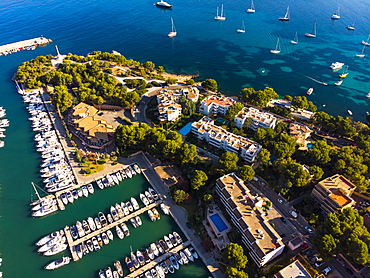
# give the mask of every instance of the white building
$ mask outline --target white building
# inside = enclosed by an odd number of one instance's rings
[[[195,102],[198,101],[199,95],[199,90],[195,87],[190,87],[179,90],[161,90],[157,97],[158,109],[159,115],[158,117],[161,122],[174,121],[178,120],[182,112],[182,108],[179,102],[181,97],[184,96],[189,99]]]
[[[213,95],[203,100],[199,109],[199,112],[205,115],[216,114],[220,113],[221,114],[226,114],[227,111],[231,105],[235,103],[235,100],[232,99],[228,97]]]
[[[216,191],[219,195],[221,200],[225,207],[227,212],[230,216],[233,223],[238,230],[242,238],[242,241],[249,250],[249,254],[258,267],[261,267],[275,258],[282,254],[285,246],[281,238],[270,224],[265,216],[266,212],[262,208],[265,198],[253,196],[247,186],[235,173],[233,173],[220,177],[216,182]]]
[[[248,127],[254,130],[255,130],[262,127],[268,127],[274,129],[277,121],[276,117],[270,113],[262,111],[258,109],[251,107],[244,107],[237,115],[234,120],[235,122],[236,127],[240,128],[244,127],[245,123],[248,118],[251,118],[252,122],[251,123]]]
[[[207,142],[211,145],[229,152],[235,152],[239,157],[248,162],[253,162],[259,152],[262,148],[262,146],[255,142],[247,138],[233,134],[218,126],[214,124],[213,120],[205,116],[197,122],[192,123],[192,133],[196,135],[199,139],[208,141]]]

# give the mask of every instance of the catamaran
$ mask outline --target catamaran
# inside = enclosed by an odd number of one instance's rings
[[[270,53],[273,54],[279,54],[281,52],[279,39],[278,37],[275,49],[270,50]]]
[[[252,0],[251,5],[251,7],[245,11],[248,13],[255,13],[255,9],[253,0]]]
[[[298,35],[296,31],[296,33],[294,39],[290,41],[290,44],[298,44]]]
[[[224,12],[223,3],[221,6],[221,11],[219,16],[218,11],[218,6],[217,8],[216,17],[215,15],[215,20],[223,21],[227,19],[226,18],[224,14]]]
[[[335,20],[340,19],[340,17],[339,6],[337,10],[337,11],[330,17]]]
[[[290,19],[290,10],[288,5],[285,15],[283,17],[279,17],[278,20],[283,21],[289,21]]]
[[[313,32],[311,33],[305,33],[305,36],[311,38],[316,38],[316,21],[314,21],[313,30]]]
[[[245,27],[243,19],[242,21],[242,27],[241,28],[236,30],[237,33],[245,33]]]

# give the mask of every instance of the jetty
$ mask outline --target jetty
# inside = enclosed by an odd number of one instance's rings
[[[157,265],[158,264],[169,258],[171,256],[187,247],[191,243],[190,241],[186,241],[186,242],[180,244],[170,250],[162,255],[156,258],[150,262],[139,268],[129,274],[124,277],[127,278],[132,278],[139,277],[139,275],[151,269]]]
[[[161,201],[157,201],[157,202],[152,203],[149,205],[141,208],[131,213],[124,217],[112,222],[107,225],[84,236],[75,240],[72,237],[70,230],[70,229],[67,225],[64,229],[67,240],[67,242],[71,252],[73,260],[76,261],[80,259],[78,256],[76,251],[74,247],[75,246],[82,243],[89,239],[102,233],[124,222],[128,221],[132,218],[137,216],[157,206]]]
[[[3,45],[0,45],[0,56],[4,56],[17,52],[21,50],[33,50],[37,47],[40,46],[45,45],[52,42],[53,41],[42,36],[40,37],[34,38],[26,40],[16,42]]]

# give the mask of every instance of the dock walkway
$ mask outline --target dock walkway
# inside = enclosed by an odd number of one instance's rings
[[[92,238],[93,237],[98,235],[120,224],[129,220],[133,217],[135,217],[157,206],[160,202],[159,200],[159,202],[155,202],[150,204],[135,211],[124,217],[110,223],[106,226],[103,227],[88,234],[83,237],[76,240],[72,238],[70,230],[68,226],[64,228],[67,241],[73,260],[76,261],[80,259],[77,254],[74,247],[75,246]]]
[[[17,42],[12,43],[3,45],[0,46],[0,55],[5,55],[10,54],[16,52],[20,50],[26,49],[29,47],[36,46],[45,45],[51,42],[52,42],[52,40],[42,37],[36,37],[38,38],[34,38]]]
[[[180,251],[187,247],[191,242],[189,241],[187,241],[183,243],[179,245],[178,245],[170,250],[164,254],[160,256],[155,258],[155,259],[127,275],[126,274],[125,278],[132,278],[139,277],[139,275],[151,269],[157,265],[157,264],[162,262],[167,259],[175,253]]]

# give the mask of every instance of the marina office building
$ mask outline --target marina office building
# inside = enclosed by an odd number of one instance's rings
[[[211,145],[217,148],[222,149],[226,151],[236,153],[239,157],[248,162],[253,162],[259,152],[262,148],[261,145],[247,138],[233,134],[218,126],[214,124],[214,121],[208,117],[204,116],[202,119],[197,122],[193,122],[191,130],[193,134],[197,136],[201,140],[205,140]]]
[[[220,197],[220,199],[225,207],[227,212],[230,216],[233,223],[241,234],[242,241],[250,251],[249,254],[258,267],[261,267],[280,255],[283,251],[285,246],[281,238],[269,223],[262,208],[266,198],[262,198],[257,196],[253,196],[247,186],[235,173],[232,173],[221,177],[216,182],[216,191]]]

